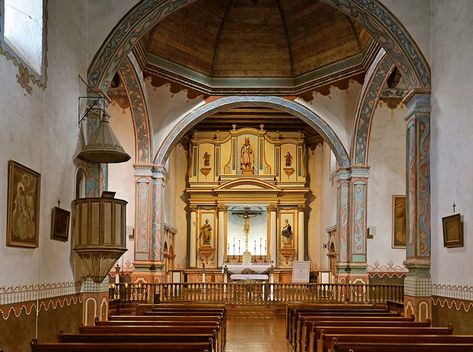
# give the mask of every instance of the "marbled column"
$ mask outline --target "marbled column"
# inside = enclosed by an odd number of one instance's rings
[[[404,282],[405,298],[405,309],[407,314],[414,314],[417,320],[431,319],[431,306],[432,284],[430,269],[431,242],[430,205],[430,93],[413,91],[405,98],[404,102],[408,109],[406,118],[407,124],[407,165],[406,169],[407,175],[407,216],[406,265],[409,270]]]
[[[224,243],[225,237],[225,206],[220,205],[218,208],[218,234],[217,232],[218,240],[218,267],[223,267],[224,262],[225,242]]]
[[[349,260],[348,255],[349,223],[349,211],[350,183],[349,179],[350,175],[350,171],[347,169],[339,169],[337,173],[337,271],[338,271],[337,275],[346,272],[347,264]],[[342,277],[338,280],[344,282],[347,278]]]
[[[367,201],[368,173],[369,169],[366,167],[352,167],[350,174],[350,195],[349,224],[350,234],[348,238],[348,260],[350,268],[350,277],[349,281],[355,283],[368,282],[368,278],[366,270],[367,264]]]
[[[197,209],[195,206],[191,206],[191,222],[190,227],[189,248],[189,267],[191,268],[195,268],[196,266],[196,247],[197,235],[196,231],[197,215]]]
[[[305,242],[304,221],[304,206],[300,206],[298,209],[298,254],[297,256],[299,261],[303,261],[305,257]]]
[[[146,264],[152,261],[152,215],[153,189],[152,166],[135,166],[135,244],[134,263],[135,267]]]
[[[268,210],[270,214],[270,241],[269,245],[270,253],[270,257],[273,262],[273,264],[275,267],[278,265],[277,260],[277,237],[278,237],[276,233],[277,221],[277,209],[276,205],[272,205],[268,207]]]
[[[166,172],[163,167],[158,166],[154,168],[153,177],[153,213],[152,220],[153,218],[152,227],[152,260],[159,263],[164,263],[163,245],[164,223],[164,198],[165,176]]]

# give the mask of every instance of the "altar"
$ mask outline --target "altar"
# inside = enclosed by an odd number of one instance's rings
[[[273,267],[271,264],[267,264],[263,263],[262,264],[256,263],[252,263],[248,264],[229,264],[224,266],[224,270],[229,276],[231,280],[235,281],[250,280],[265,281],[269,280]]]

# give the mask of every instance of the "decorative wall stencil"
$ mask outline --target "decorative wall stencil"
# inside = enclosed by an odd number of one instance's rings
[[[127,57],[120,66],[119,73],[125,86],[129,98],[135,133],[135,163],[148,164],[151,162],[151,143],[148,112],[145,97],[137,74],[130,59]]]
[[[7,246],[30,247],[34,248],[38,247],[39,237],[39,230],[40,192],[41,178],[40,174],[10,159],[8,165],[9,172],[8,175],[8,190],[7,213],[7,229],[6,242]]]
[[[394,195],[392,198],[392,248],[406,248],[406,226],[407,222],[406,217],[406,196],[400,195]]]
[[[463,225],[462,218],[461,214],[455,214],[450,216],[444,217],[442,218],[443,232],[444,247],[450,248],[453,247],[463,247]]]
[[[386,264],[388,265],[382,265],[376,261],[372,265],[368,264],[366,269],[370,277],[376,277],[382,278],[386,276],[389,278],[391,278],[395,276],[399,278],[406,277],[404,276],[408,273],[408,269],[404,265],[400,266],[396,265],[391,261]]]
[[[371,67],[367,74],[367,79],[362,88],[361,97],[358,104],[355,116],[355,127],[353,135],[351,156],[356,165],[366,165],[368,161],[369,143],[369,137],[374,114],[384,85],[395,66],[391,58],[382,50]]]
[[[56,240],[63,241],[68,241],[69,225],[70,216],[70,212],[64,209],[58,207],[54,207],[52,211],[51,238]]]

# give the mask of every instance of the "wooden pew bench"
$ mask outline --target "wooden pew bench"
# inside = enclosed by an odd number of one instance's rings
[[[216,344],[216,334],[188,334],[184,333],[162,334],[154,333],[156,334],[136,334],[132,333],[128,334],[75,334],[59,332],[58,335],[58,342],[77,343],[109,343],[111,342],[116,343],[121,342],[125,343],[134,342],[145,342],[149,343],[164,342],[181,342],[186,343],[191,342],[208,343],[211,348],[208,352],[216,352],[217,345]]]
[[[34,352],[177,352],[181,351],[192,352],[209,352],[212,347],[207,343],[192,342],[186,343],[181,342],[173,343],[125,343],[121,342],[117,343],[40,343],[34,340],[31,344],[31,351]]]
[[[467,344],[435,343],[405,343],[401,342],[393,343],[372,343],[352,342],[350,343],[335,343],[334,351],[337,352],[407,352],[473,352],[473,344]]]
[[[354,326],[358,325],[373,326],[402,326],[425,327],[430,326],[430,322],[424,322],[422,323],[414,322],[414,317],[396,317],[374,316],[363,317],[353,316],[308,316],[306,317],[302,317],[301,322],[301,327],[300,331],[296,331],[295,343],[296,351],[306,351],[308,348],[309,336],[314,327],[319,324],[341,326]]]
[[[432,343],[469,344],[473,344],[473,335],[396,335],[392,334],[382,335],[360,335],[326,334],[322,336],[323,344],[323,352],[333,352],[335,343],[365,342],[382,343],[396,343],[400,342],[405,343]]]
[[[385,335],[389,334],[398,335],[445,335],[452,334],[452,327],[412,327],[372,326],[363,325],[359,326],[329,326],[320,325],[315,327],[315,331],[311,332],[309,340],[309,352],[322,351],[323,347],[323,343],[322,336],[330,334],[339,334],[346,335],[350,334],[355,335],[355,334],[364,335],[362,334],[371,335]]]

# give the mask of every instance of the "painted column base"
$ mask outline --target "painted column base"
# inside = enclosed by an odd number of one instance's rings
[[[368,264],[364,263],[339,263],[337,265],[336,282],[339,283],[362,284],[368,284],[368,274],[366,270]]]
[[[164,264],[163,262],[134,262],[135,271],[131,275],[131,279],[133,283],[139,282],[144,283],[161,283],[165,281]]]
[[[415,321],[423,322],[432,319],[432,301],[431,297],[416,297],[404,295],[404,313],[406,317],[413,315],[415,316]]]
[[[88,277],[82,284],[83,315],[82,324],[85,326],[94,326],[96,317],[99,321],[104,321],[108,320],[109,293],[108,286],[108,277],[100,284],[95,283]]]

